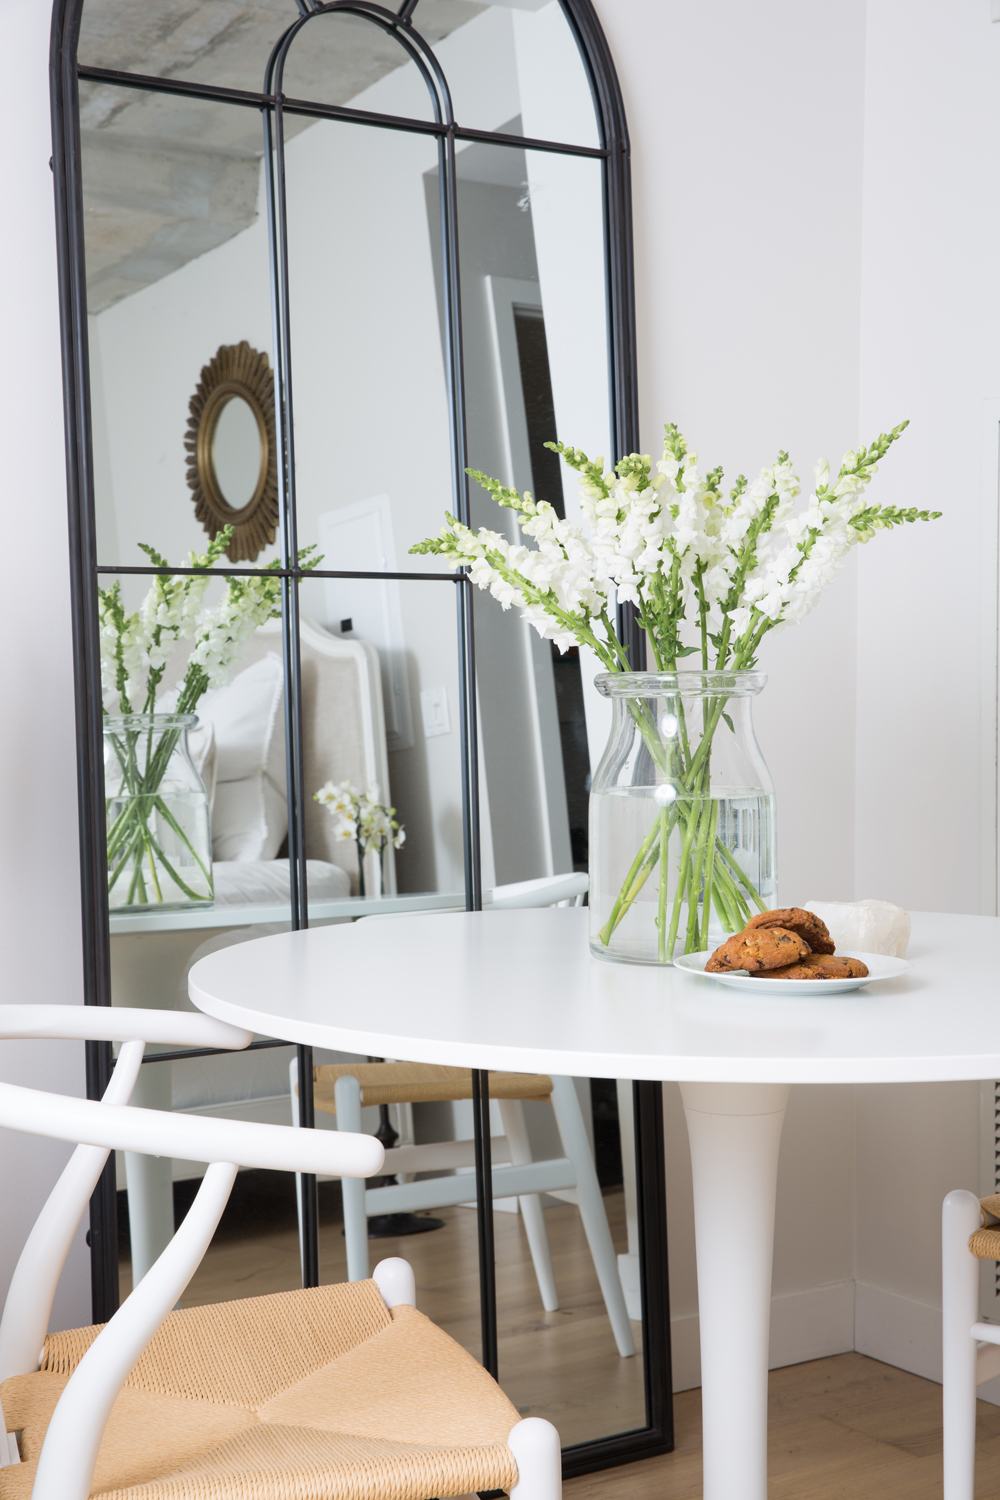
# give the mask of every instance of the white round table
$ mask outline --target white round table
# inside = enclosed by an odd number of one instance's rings
[[[1000,997],[995,954],[1000,918],[939,915],[915,916],[910,974],[848,994],[824,998],[748,995],[675,970],[605,963],[589,957],[586,909],[547,909],[393,918],[269,937],[217,952],[190,971],[190,999],[207,1014],[289,1041],[361,1053],[477,1068],[681,1082],[692,1156],[701,1342],[705,1500],[766,1500],[767,1368],[775,1189],[779,1144],[789,1085],[974,1079],[1000,1077]]]

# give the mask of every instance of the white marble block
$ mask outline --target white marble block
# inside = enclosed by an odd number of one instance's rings
[[[854,951],[882,954],[901,958],[905,957],[911,930],[911,921],[908,912],[890,903],[871,899],[851,903],[810,901],[805,903],[805,909],[813,912],[825,922],[839,954],[851,955]]]

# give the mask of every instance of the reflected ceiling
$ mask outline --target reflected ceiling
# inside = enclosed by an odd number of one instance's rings
[[[150,94],[84,82],[80,85],[89,307],[95,313],[165,276],[246,228],[256,216],[262,139],[258,112],[174,96]],[[81,64],[260,91],[267,59],[276,39],[298,14],[292,0],[160,0],[144,5],[134,0],[85,0],[79,50]],[[376,27],[350,17],[338,17],[322,35],[323,22],[312,23],[295,49],[295,92],[336,104],[346,103],[407,60],[401,48]],[[414,23],[428,40],[436,43],[486,8],[469,0],[420,0]],[[308,120],[286,118],[288,136],[309,127]]]

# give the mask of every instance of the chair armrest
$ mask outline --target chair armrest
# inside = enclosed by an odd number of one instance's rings
[[[383,1165],[384,1149],[374,1137],[346,1132],[325,1132],[167,1112],[86,1100],[0,1083],[0,1126],[44,1137],[109,1148],[205,1162],[227,1162],[246,1167],[362,1178],[379,1174]]]
[[[28,1005],[0,1005],[0,1039],[68,1039],[145,1042],[197,1047],[215,1047],[232,1050],[244,1049],[253,1040],[253,1033],[196,1012],[98,1006],[32,1004]]]

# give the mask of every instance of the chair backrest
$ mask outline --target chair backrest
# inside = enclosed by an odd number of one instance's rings
[[[306,850],[308,857],[341,866],[350,874],[354,894],[359,890],[355,843],[334,838],[334,822],[325,807],[312,801],[312,794],[329,780],[339,783],[347,779],[364,788],[371,782],[378,783],[384,800],[391,801],[380,661],[375,646],[360,638],[335,635],[309,620],[301,620],[300,629]],[[243,648],[238,670],[251,666],[269,653],[281,655],[281,625],[273,620],[255,631]],[[163,680],[164,690],[176,684],[186,662],[186,653],[180,649],[168,664]],[[389,845],[383,860],[386,892],[396,891],[394,851]]]
[[[223,1212],[239,1165],[361,1178],[377,1174],[383,1164],[383,1149],[372,1136],[322,1132],[134,1108],[128,1105],[147,1043],[240,1050],[252,1041],[252,1033],[196,1013],[82,1006],[0,1005],[0,1039],[56,1038],[108,1040],[122,1043],[113,1074],[100,1103],[0,1083],[0,1126],[78,1144],[39,1215],[14,1271],[0,1325],[0,1380],[37,1371],[56,1288],[73,1236],[112,1149],[198,1160],[209,1164],[194,1204],[164,1252],[95,1341],[64,1391],[49,1427],[32,1500],[87,1500],[100,1440],[115,1397],[133,1364],[181,1295],[201,1261]],[[72,1477],[64,1463],[51,1455],[73,1453]],[[11,1461],[5,1442],[0,1439],[0,1467]]]

